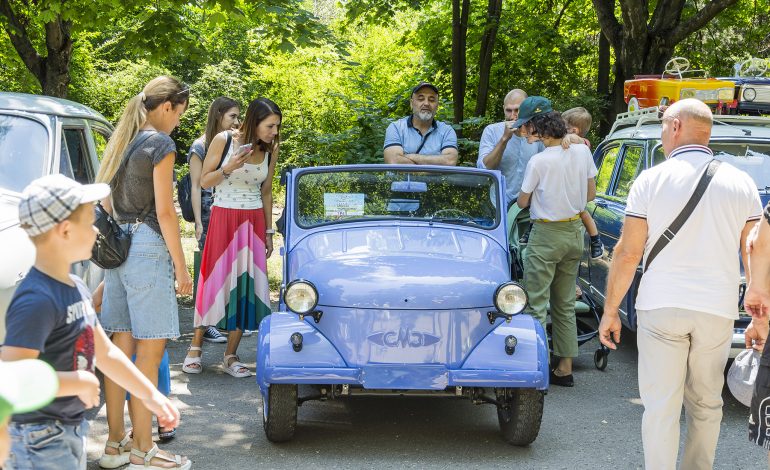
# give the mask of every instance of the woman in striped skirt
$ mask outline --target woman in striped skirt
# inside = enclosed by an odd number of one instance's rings
[[[240,129],[233,134],[230,150],[222,157],[227,137],[224,132],[217,135],[210,144],[202,169],[201,187],[215,189],[208,233],[202,255],[200,278],[197,291],[194,322],[196,327],[213,326],[229,331],[223,366],[225,372],[235,377],[249,377],[251,373],[237,356],[237,349],[244,330],[256,330],[261,320],[271,312],[270,305],[266,261],[272,252],[272,182],[279,151],[279,133],[282,117],[281,111],[275,103],[265,98],[258,98],[250,103]],[[201,349],[192,345],[183,364],[200,363]]]

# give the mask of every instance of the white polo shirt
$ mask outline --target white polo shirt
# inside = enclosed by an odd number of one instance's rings
[[[527,165],[521,187],[522,192],[532,194],[530,206],[531,219],[544,219],[555,221],[570,218],[575,216],[585,209],[587,201],[587,191],[588,179],[596,176],[597,170],[590,151],[585,144],[572,144],[567,150],[563,149],[560,145],[549,147],[532,157]]]
[[[733,319],[738,317],[738,290],[740,279],[740,235],[746,223],[760,218],[763,211],[756,185],[749,175],[723,161],[696,208],[676,235],[652,262],[642,278],[635,307],[642,310],[673,307],[699,311]],[[648,233],[644,255],[645,260],[660,236],[670,225],[687,203],[713,154],[709,148],[698,145],[686,145],[673,150],[668,160],[641,173],[631,187],[627,202],[626,216],[647,219]]]

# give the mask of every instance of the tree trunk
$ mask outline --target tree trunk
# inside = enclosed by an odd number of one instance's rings
[[[606,136],[610,129],[610,122],[608,118],[608,114],[610,101],[610,45],[608,40],[601,31],[599,34],[599,49],[598,54],[599,58],[598,69],[597,95],[602,101],[600,107],[601,115],[599,125],[599,132],[600,136]]]
[[[497,34],[499,27],[502,10],[502,0],[488,0],[488,8],[486,26],[481,40],[479,62],[479,79],[476,108],[474,114],[476,116],[482,116],[486,114],[489,90],[489,85],[492,62],[493,52]]]
[[[467,71],[466,66],[466,44],[468,17],[470,6],[470,0],[452,0],[452,13],[453,17],[452,28],[452,85],[454,116],[454,122],[459,123],[463,121],[464,117],[464,104],[466,85],[467,81],[466,76]],[[458,136],[462,132],[458,132]]]

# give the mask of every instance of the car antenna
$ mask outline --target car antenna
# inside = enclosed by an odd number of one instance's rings
[[[735,128],[741,131],[746,135],[744,136],[750,136],[752,135],[750,130],[739,127],[716,119],[715,118],[713,122],[714,122],[718,124],[727,126]]]

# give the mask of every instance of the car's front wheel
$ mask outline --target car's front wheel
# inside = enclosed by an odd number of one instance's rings
[[[538,435],[542,419],[544,402],[544,392],[535,389],[515,388],[498,389],[498,416],[501,432],[505,440],[512,445],[525,446],[533,442]]]
[[[292,439],[295,433],[297,417],[298,397],[298,387],[294,384],[271,384],[268,389],[268,393],[263,404],[263,425],[266,436],[271,442],[284,442]]]

